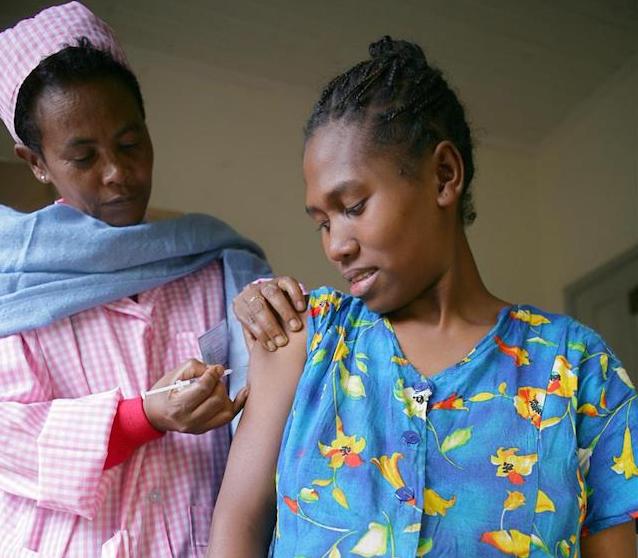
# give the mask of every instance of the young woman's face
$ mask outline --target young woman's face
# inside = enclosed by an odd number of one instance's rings
[[[68,204],[98,219],[115,226],[133,225],[143,221],[151,191],[153,156],[152,144],[137,101],[125,85],[116,80],[98,80],[92,82],[73,85],[60,89],[46,89],[36,103],[36,118],[40,129],[43,156],[34,170],[37,177],[39,172],[53,184]]]
[[[449,267],[453,253],[455,222],[455,206],[441,205],[441,186],[440,173],[430,154],[425,157],[416,173],[405,174],[394,156],[374,153],[367,149],[361,127],[337,122],[320,127],[307,142],[303,164],[306,187],[306,209],[319,228],[325,253],[349,283],[352,295],[362,298],[373,312],[386,313],[401,309],[433,287]]]

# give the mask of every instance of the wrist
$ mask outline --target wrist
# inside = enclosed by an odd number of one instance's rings
[[[120,401],[113,421],[104,468],[108,469],[123,462],[138,448],[146,443],[161,437],[164,433],[154,427],[147,417],[143,407],[143,400],[139,397],[132,399],[125,399]]]
[[[164,433],[168,430],[162,422],[160,417],[156,416],[155,405],[148,398],[144,397],[136,398],[141,401],[141,409],[145,419],[150,427],[154,430],[158,432]]]

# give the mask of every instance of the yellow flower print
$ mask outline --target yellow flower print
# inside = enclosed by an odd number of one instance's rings
[[[395,363],[401,366],[405,366],[409,364],[409,362],[406,358],[397,356],[392,356],[391,358],[391,362]]]
[[[311,503],[315,502],[319,500],[319,493],[313,488],[304,487],[300,490],[299,497],[303,502]]]
[[[476,349],[477,348],[473,348],[460,362],[459,364],[465,364],[471,362],[472,358],[472,355],[475,353]]]
[[[342,326],[337,326],[336,329],[340,336],[332,360],[335,362],[343,360],[350,352],[350,351],[345,342],[345,330]]]
[[[310,315],[313,317],[326,315],[332,305],[336,311],[339,309],[341,302],[341,296],[334,292],[327,294],[322,294],[318,296],[311,296],[309,302]]]
[[[555,512],[555,506],[553,502],[546,493],[539,489],[537,493],[537,500],[535,509],[535,513]]]
[[[513,402],[517,412],[522,417],[529,420],[538,428],[540,428],[542,411],[545,400],[546,394],[545,390],[531,387],[523,387],[518,389],[517,395],[514,397]]]
[[[631,433],[629,427],[627,426],[624,433],[623,444],[621,454],[617,457],[613,458],[615,464],[610,468],[615,472],[619,474],[623,474],[627,480],[634,476],[638,476],[638,468],[635,463],[632,445]]]
[[[625,369],[621,367],[617,367],[613,369],[617,374],[618,376],[624,384],[631,389],[634,389],[633,383],[631,381]]]
[[[409,417],[413,417],[415,416],[422,420],[426,420],[428,402],[431,392],[428,388],[424,391],[417,391],[412,387],[405,388],[402,380],[397,380],[394,391],[394,396],[405,405],[403,412]]]
[[[589,403],[585,403],[582,405],[577,409],[577,413],[584,414],[590,417],[594,417],[599,416],[598,409],[593,405]]]
[[[453,410],[469,410],[464,404],[463,398],[459,396],[455,393],[452,393],[449,397],[443,400],[433,403],[431,409]]]
[[[528,558],[530,549],[531,537],[517,530],[513,529],[511,530],[505,530],[486,532],[481,537],[481,542],[486,543],[496,548],[506,554],[521,558]]]
[[[506,477],[513,484],[520,485],[524,483],[524,476],[528,476],[532,472],[533,466],[537,461],[538,457],[537,454],[533,454],[517,456],[518,448],[512,448],[506,449],[501,447],[497,451],[496,456],[491,456],[491,463],[497,466],[497,470],[496,475],[500,477]]]
[[[560,551],[563,558],[567,558],[570,556],[571,552],[570,546],[567,540],[561,540],[559,543],[558,547]]]
[[[434,516],[438,515],[445,516],[448,509],[455,505],[456,499],[456,495],[447,500],[442,497],[432,489],[424,489],[424,510],[427,515]]]
[[[416,558],[421,558],[429,554],[433,547],[433,540],[430,536],[429,538],[423,538],[419,539],[419,542],[416,553]]]
[[[345,394],[349,397],[356,400],[366,396],[366,392],[361,377],[357,375],[351,375],[342,362],[339,362],[340,380],[340,384]]]
[[[394,452],[391,457],[384,455],[377,458],[373,458],[369,461],[377,466],[382,475],[391,485],[395,490],[406,485],[402,478],[398,466],[398,460],[403,458],[402,453]]]
[[[318,333],[315,333],[312,339],[310,346],[310,351],[314,351],[318,346],[322,340],[323,336],[321,332],[316,332]]]
[[[368,524],[368,530],[357,543],[350,553],[369,558],[379,556],[385,556],[387,552],[387,543],[389,530],[389,526],[374,522]]]
[[[590,467],[590,462],[593,451],[592,446],[585,448],[578,448],[578,459],[580,468],[583,472],[584,475],[587,475]]]
[[[396,452],[390,457],[384,455],[370,460],[379,470],[387,482],[394,488],[399,499],[411,505],[415,504],[415,500],[413,491],[407,487],[402,477],[398,467],[398,460],[403,458],[402,453]]]
[[[538,314],[533,314],[528,310],[523,310],[521,309],[517,311],[511,311],[510,316],[515,319],[528,323],[532,326],[536,326],[551,323],[549,319],[542,315]]]
[[[587,492],[583,477],[580,471],[580,468],[577,468],[576,472],[577,476],[577,480],[579,485],[580,491],[579,495],[577,497],[579,508],[579,524],[582,524],[585,520],[587,508]]]
[[[514,361],[517,367],[530,365],[529,355],[528,351],[519,347],[507,345],[500,337],[496,336],[495,341],[499,348],[501,352],[511,357]]]
[[[512,511],[524,505],[526,500],[524,494],[518,491],[507,491],[508,495],[504,503],[504,509],[508,511]]]
[[[339,416],[336,417],[336,431],[337,435],[329,447],[320,442],[318,443],[321,454],[325,457],[329,458],[329,467],[336,469],[340,468],[345,464],[350,467],[356,467],[364,463],[359,454],[362,452],[366,445],[366,441],[363,437],[359,438],[345,435],[342,422]]]
[[[573,396],[578,386],[578,377],[571,371],[572,367],[564,356],[559,355],[555,359],[550,377],[550,382],[547,389],[547,393],[569,398]]]

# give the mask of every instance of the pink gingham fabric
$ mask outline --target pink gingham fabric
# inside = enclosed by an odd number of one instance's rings
[[[128,66],[125,54],[108,25],[80,3],[75,1],[66,4],[45,9],[32,18],[24,19],[13,27],[0,32],[0,116],[16,142],[20,142],[14,128],[14,116],[17,97],[20,88],[25,79],[44,58],[61,50],[67,46],[75,46],[79,37],[87,37],[96,48],[111,53],[114,58],[121,63]]]
[[[128,298],[87,310],[37,330],[0,338],[0,557],[94,558],[204,557],[213,506],[220,486],[230,441],[229,429],[224,427],[199,436],[172,432],[141,447],[125,462],[104,472],[103,468],[113,418],[121,398],[132,398],[149,388],[164,374],[190,358],[201,358],[197,337],[225,318],[222,266],[217,262],[196,273],[139,295],[137,302]]]

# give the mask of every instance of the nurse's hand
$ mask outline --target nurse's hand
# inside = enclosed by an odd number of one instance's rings
[[[220,365],[207,365],[195,359],[191,359],[178,368],[162,377],[151,389],[156,389],[168,386],[179,380],[186,380],[197,378],[196,382],[183,388],[164,392],[146,395],[143,404],[146,415],[153,427],[160,431],[175,431],[185,433],[200,434],[229,423],[243,407],[248,395],[248,389],[243,387],[234,401],[229,398],[225,384],[221,379],[224,373],[224,367]]]
[[[264,348],[270,351],[274,351],[279,347],[285,346],[288,342],[286,330],[297,331],[303,329],[303,323],[299,313],[304,312],[307,304],[303,289],[296,279],[286,276],[282,276],[255,284],[249,284],[243,290],[233,301],[233,308],[236,316],[243,326],[245,335],[249,345],[256,340],[260,342]]]

